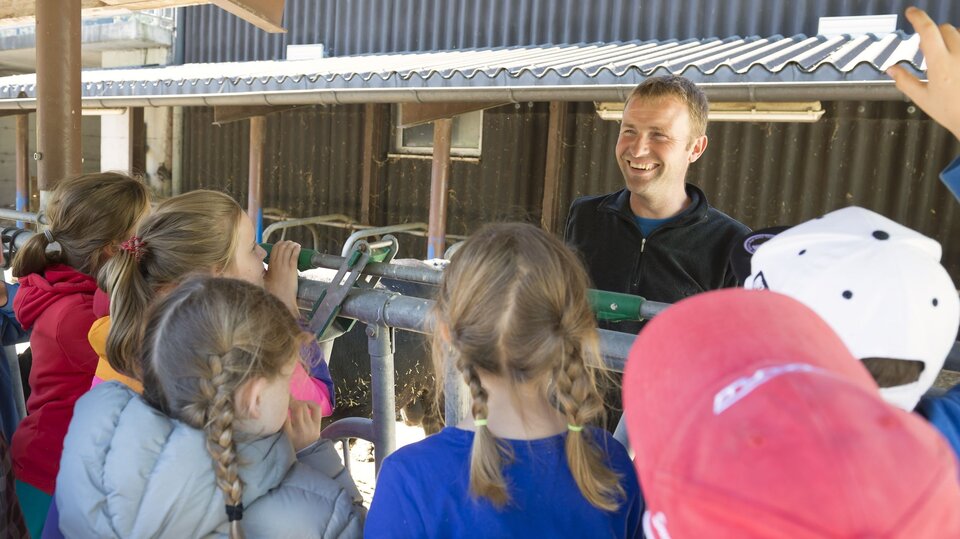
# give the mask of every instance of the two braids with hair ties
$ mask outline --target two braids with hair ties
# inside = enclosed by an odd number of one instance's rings
[[[604,403],[597,387],[595,370],[601,363],[595,319],[586,295],[589,280],[578,258],[554,237],[528,224],[489,225],[470,237],[446,270],[435,312],[446,328],[434,340],[434,361],[454,360],[470,390],[476,429],[470,463],[470,494],[489,499],[497,508],[506,505],[510,498],[502,469],[504,460],[509,457],[509,447],[496,438],[486,425],[488,395],[479,378],[479,370],[521,381],[544,381],[548,399],[564,415],[569,426],[564,445],[568,467],[582,495],[592,505],[604,511],[616,511],[626,494],[620,483],[621,477],[607,466],[604,453],[584,427],[604,417]]]

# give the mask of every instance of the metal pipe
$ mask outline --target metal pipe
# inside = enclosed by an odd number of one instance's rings
[[[369,227],[358,230],[349,236],[344,244],[341,253],[344,257],[348,255],[357,241],[363,238],[380,235],[398,232],[404,232],[411,233],[415,230],[426,230],[428,226],[424,223],[409,223],[379,227]]]
[[[273,223],[265,228],[264,228],[261,242],[270,243],[269,238],[276,231],[297,226],[317,224],[340,228],[354,228],[357,224],[355,220],[343,214],[330,214],[305,218],[287,219]]]
[[[38,218],[38,214],[30,212],[20,211],[0,208],[0,220],[18,221],[24,221],[33,223],[46,224],[44,219],[42,223]]]
[[[462,374],[457,368],[454,362],[448,360],[445,365],[443,393],[444,397],[444,414],[445,424],[449,426],[456,426],[472,416],[472,396]]]
[[[255,241],[259,242],[262,236],[263,226],[262,197],[262,175],[265,139],[265,116],[252,116],[250,120],[249,147],[248,196],[248,216],[252,219],[255,232]]]
[[[41,209],[45,206],[46,198],[45,192],[51,191],[61,179],[79,174],[82,170],[81,159],[81,57],[81,0],[36,0],[36,22],[37,44],[36,48],[37,70],[36,82],[38,139],[35,157],[38,161],[38,184],[41,195]]]
[[[15,139],[16,151],[15,155],[16,187],[16,195],[15,206],[17,211],[24,212],[29,211],[29,163],[28,159],[29,149],[29,137],[28,130],[29,118],[27,113],[16,115],[15,134]],[[17,227],[23,227],[23,221],[17,221]]]
[[[482,101],[525,102],[565,101],[569,102],[624,101],[636,84],[555,85],[473,86],[426,88],[319,88],[304,90],[177,94],[158,94],[103,96],[99,84],[90,83],[82,102],[83,108],[115,108],[145,106],[215,106],[298,105],[384,103],[476,102]],[[790,102],[797,101],[907,101],[906,97],[896,89],[892,81],[852,81],[826,82],[735,82],[723,83],[697,82],[710,100],[737,102],[770,101]],[[0,99],[0,109],[34,110],[38,99],[33,97]],[[142,87],[159,90],[167,85],[151,83]],[[32,82],[28,80],[22,83],[25,91]],[[188,85],[170,84],[177,88]],[[135,83],[127,87],[141,88]]]
[[[432,332],[429,314],[433,308],[434,300],[405,296],[384,290],[356,289],[350,291],[342,306],[340,316],[356,319],[369,325],[384,325],[399,329],[421,333],[428,333]],[[622,372],[635,335],[605,330],[599,330],[602,356],[607,369]],[[305,309],[309,309],[324,290],[328,287],[329,283],[304,279],[300,279],[298,290],[298,298],[300,306]]]
[[[396,405],[394,371],[394,348],[393,329],[384,325],[368,324],[366,330],[371,366],[371,383],[372,397],[375,474],[379,473],[384,458],[390,455],[396,449]]]
[[[428,259],[439,258],[445,250],[445,239],[449,181],[452,122],[452,118],[443,118],[433,122],[434,129],[431,177],[427,255]]]

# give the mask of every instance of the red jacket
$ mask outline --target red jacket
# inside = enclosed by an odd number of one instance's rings
[[[20,289],[14,301],[14,310],[17,319],[24,328],[32,330],[30,341],[33,359],[29,380],[32,394],[27,402],[27,416],[18,426],[11,443],[11,452],[16,478],[48,493],[53,493],[64,440],[77,399],[90,388],[98,357],[89,343],[87,334],[94,321],[93,298],[97,286],[93,277],[83,274],[67,265],[50,265],[43,275],[31,274],[20,279]]]

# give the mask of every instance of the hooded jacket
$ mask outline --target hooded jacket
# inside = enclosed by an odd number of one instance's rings
[[[63,442],[77,399],[88,390],[97,364],[97,356],[88,342],[87,334],[94,321],[92,298],[97,286],[93,278],[65,265],[50,265],[43,275],[31,274],[20,279],[20,289],[14,300],[14,312],[22,327],[32,331],[30,339],[33,361],[29,379],[31,394],[27,402],[27,415],[18,427],[11,441],[11,451],[15,477],[47,493],[53,493]]]
[[[222,493],[217,485],[211,458],[206,449],[206,434],[160,413],[127,387],[114,381],[95,386],[79,400],[66,440],[55,493],[60,529],[72,538],[225,537],[229,530]],[[349,538],[362,536],[363,506],[354,503],[359,496],[330,441],[323,440],[295,455],[287,436],[279,434],[238,444],[239,474],[244,486],[242,527],[248,538]],[[339,472],[339,481],[330,477]]]

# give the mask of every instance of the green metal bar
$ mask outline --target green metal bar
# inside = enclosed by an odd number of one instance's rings
[[[641,313],[641,308],[646,301],[643,297],[626,294],[590,289],[588,293],[588,298],[598,320],[605,321],[636,321],[643,320]]]

